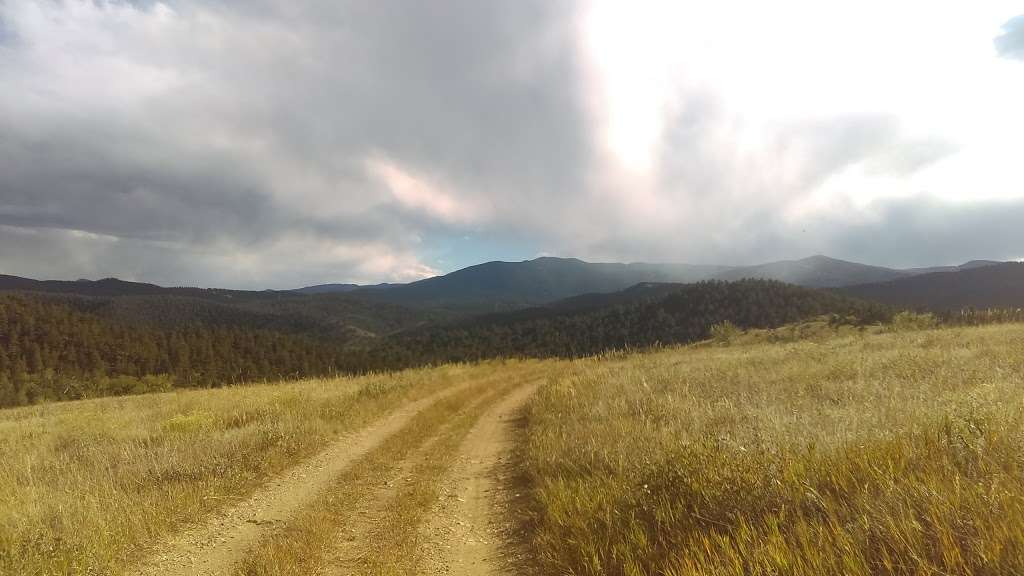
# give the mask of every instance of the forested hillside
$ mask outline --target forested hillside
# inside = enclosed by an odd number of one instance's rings
[[[770,281],[748,280],[734,283],[708,282],[690,285],[642,285],[618,294],[575,298],[554,306],[480,317],[456,323],[438,322],[423,326],[424,318],[400,308],[363,308],[339,295],[297,303],[290,299],[276,299],[274,305],[261,304],[257,311],[194,298],[162,296],[128,296],[121,298],[87,298],[62,295],[0,294],[0,405],[150,391],[179,387],[214,386],[265,379],[397,369],[433,363],[516,356],[542,357],[587,355],[611,349],[689,342],[705,338],[712,324],[728,320],[743,328],[775,326],[822,314],[835,314],[856,322],[871,322],[887,318],[888,309],[834,294]],[[345,306],[345,330],[333,328],[322,319],[338,313],[336,306]],[[359,334],[359,311],[380,333]],[[381,309],[390,311],[392,317],[373,315]]]
[[[409,331],[380,342],[367,352],[365,363],[371,366],[401,365],[405,366],[496,357],[583,356],[614,349],[647,347],[653,345],[691,342],[707,338],[712,325],[727,321],[744,328],[774,327],[819,315],[834,314],[843,322],[868,323],[887,320],[893,312],[885,305],[873,304],[828,292],[794,286],[771,280],[744,280],[736,282],[711,281],[678,286],[666,294],[661,286],[638,287],[619,295],[620,302],[601,306],[601,301],[616,300],[614,296],[596,296],[591,299],[575,299],[562,310],[558,306],[482,317],[454,325]]]
[[[854,297],[868,299],[904,308],[928,310],[944,315],[958,315],[963,309],[1015,309],[1024,308],[1024,263],[1009,262],[1003,263],[982,265],[946,272],[936,272],[892,281],[854,286],[841,289],[843,293]]]
[[[254,291],[183,287],[162,287],[151,284],[124,281],[112,278],[95,281],[43,281],[0,275],[0,293],[11,292],[45,295],[52,298],[64,298],[67,305],[114,321],[130,324],[171,328],[196,325],[254,327],[310,334],[340,336],[379,336],[452,317],[450,312],[416,309],[340,293],[304,293],[296,291]]]
[[[548,304],[566,298],[589,293],[609,293],[625,289],[642,282],[693,282],[706,279],[726,267],[682,264],[612,263],[592,263],[573,258],[542,257],[522,262],[490,262],[469,267],[447,274],[401,285],[359,288],[353,293],[377,301],[393,303],[409,307],[447,310],[458,313],[492,313],[516,310]]]
[[[25,295],[1,295],[0,300],[0,405],[15,405],[48,400],[143,392],[179,387],[216,386],[239,382],[331,373],[342,356],[340,343],[332,340],[257,328],[226,326],[181,325],[171,328],[132,326],[103,319],[93,314],[76,310],[66,302]]]

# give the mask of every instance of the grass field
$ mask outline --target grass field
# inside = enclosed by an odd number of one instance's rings
[[[132,574],[134,565],[172,535],[261,489],[273,476],[309,460],[343,435],[366,427],[402,406],[432,400],[403,426],[357,460],[272,530],[265,530],[233,574],[418,574],[434,542],[423,534],[445,482],[475,421],[501,398],[528,382],[541,383],[516,430],[515,459],[521,484],[504,488],[519,495],[522,541],[507,543],[523,550],[531,574],[622,575],[1024,575],[1024,325],[927,330],[841,329],[811,323],[784,331],[739,333],[700,345],[572,361],[508,361],[410,371],[397,374],[95,400],[0,410],[0,574]]]
[[[523,457],[533,488],[533,548],[546,573],[706,575],[1024,574],[1024,327],[1016,325],[847,336],[823,341],[714,346],[578,362],[571,372],[542,390],[530,408]]]
[[[121,574],[154,542],[185,524],[243,497],[272,475],[316,453],[335,437],[357,429],[401,405],[462,383],[512,378],[526,363],[493,362],[467,367],[457,366],[411,371],[395,375],[228,388],[60,403],[0,411],[0,575]]]

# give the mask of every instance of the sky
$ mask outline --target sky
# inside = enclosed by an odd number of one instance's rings
[[[0,273],[58,279],[115,277],[172,285],[281,289],[328,282],[377,283],[415,280],[488,260],[523,260],[545,254],[589,260],[747,264],[821,254],[879,265],[905,267],[1024,257],[1024,5],[1019,2],[883,1],[690,2],[686,1],[408,0],[0,0]]]

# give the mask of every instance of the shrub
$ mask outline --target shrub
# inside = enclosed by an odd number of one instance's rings
[[[740,333],[740,329],[728,320],[711,325],[710,333],[712,340],[717,343],[723,345],[729,345]]]
[[[890,326],[893,332],[913,331],[931,329],[938,326],[938,320],[935,315],[928,313],[923,314],[907,311],[898,313],[894,316]]]

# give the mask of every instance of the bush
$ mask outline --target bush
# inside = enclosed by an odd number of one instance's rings
[[[936,316],[930,313],[916,313],[908,311],[898,313],[894,316],[890,326],[891,330],[895,332],[913,331],[931,329],[938,326],[938,320]]]
[[[717,343],[723,345],[729,345],[740,333],[740,329],[728,320],[711,325],[710,333],[712,340]]]

